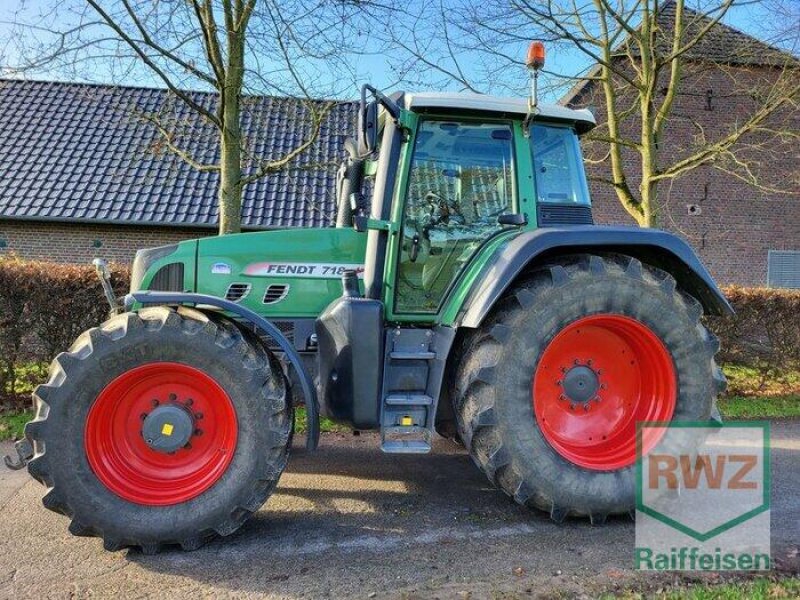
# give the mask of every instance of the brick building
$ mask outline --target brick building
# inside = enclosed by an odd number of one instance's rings
[[[717,167],[731,167],[724,162],[700,167],[673,181],[663,181],[659,188],[658,226],[687,238],[719,283],[749,286],[800,287],[800,145],[795,138],[782,143],[774,138],[750,136],[742,139],[740,155],[751,161],[754,173],[763,186],[754,186]],[[699,45],[688,53],[681,90],[674,104],[673,114],[659,143],[663,150],[663,164],[670,164],[691,150],[701,130],[712,142],[733,126],[746,120],[756,105],[751,97],[754,91],[770,89],[780,77],[786,77],[785,66],[797,64],[796,59],[732,28],[717,23]],[[611,224],[635,224],[609,185],[591,181],[595,222]],[[599,85],[589,81],[574,87],[561,102],[573,107],[593,107],[599,122],[605,119],[604,97]],[[768,124],[776,129],[800,132],[800,110],[777,112]],[[632,152],[623,155],[629,183],[634,190],[638,189],[639,157]],[[674,6],[666,5],[660,14],[659,29],[668,41],[674,22]],[[621,134],[629,139],[640,140],[638,113],[621,122]],[[586,166],[588,175],[608,178],[609,163]],[[696,28],[705,24],[700,15],[690,14],[685,19]],[[627,59],[623,54],[615,59],[624,65]],[[800,69],[794,68],[793,77],[800,77]],[[619,106],[627,106],[624,95]]]
[[[96,256],[129,263],[136,249],[216,233],[216,174],[196,172],[161,149],[155,130],[140,117],[147,112],[172,110],[188,124],[181,141],[200,158],[212,162],[217,149],[212,137],[161,90],[42,82],[0,81],[0,256],[12,253],[28,258],[83,263]],[[760,176],[771,185],[791,192],[778,194],[761,190],[713,167],[703,167],[661,188],[661,227],[678,233],[692,244],[720,283],[800,287],[800,152],[796,142],[755,154],[767,164]],[[678,154],[692,141],[697,127],[719,132],[747,112],[749,96],[741,90],[767,85],[787,56],[731,28],[717,25],[707,40],[692,51],[686,80],[663,141],[671,154]],[[335,170],[344,155],[343,140],[352,133],[355,104],[338,104],[324,124],[319,140],[294,168],[247,186],[243,209],[243,227],[247,230],[292,226],[318,227],[333,224],[335,209]],[[307,108],[299,101],[283,98],[252,98],[243,123],[248,136],[259,141],[260,154],[275,157],[298,144],[309,131]],[[592,183],[595,220],[600,223],[634,224],[610,189]],[[602,107],[596,88],[590,83],[574,88],[562,102],[572,105]],[[790,125],[800,132],[800,119],[794,114]],[[212,101],[208,94],[196,94],[198,102]],[[631,173],[635,176],[635,162],[631,156]]]

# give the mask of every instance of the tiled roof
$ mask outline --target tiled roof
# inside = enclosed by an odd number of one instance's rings
[[[696,45],[687,51],[685,55],[687,59],[728,64],[743,64],[763,66],[781,66],[798,62],[792,55],[723,23],[715,23]],[[660,8],[656,23],[661,31],[658,41],[664,45],[663,54],[667,55],[671,47],[676,15],[676,7],[674,1],[670,1]],[[712,19],[685,7],[684,13],[685,40],[690,40],[711,23]]]
[[[153,126],[143,121],[140,115],[158,113],[175,117],[180,134],[177,139],[200,161],[215,162],[218,151],[213,131],[164,90],[0,79],[0,218],[203,227],[215,227],[218,220],[216,193],[218,174],[195,170],[164,149]],[[329,225],[334,214],[336,165],[344,157],[343,142],[351,134],[356,107],[353,103],[339,103],[333,108],[315,144],[289,170],[264,177],[245,188],[242,216],[244,228]],[[242,126],[256,155],[274,159],[303,142],[310,130],[310,110],[296,99],[269,97],[247,97]],[[215,98],[207,93],[193,93],[196,101],[208,106]]]

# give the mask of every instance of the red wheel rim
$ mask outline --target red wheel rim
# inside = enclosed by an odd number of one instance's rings
[[[178,504],[199,496],[217,482],[227,468],[234,455],[238,429],[235,410],[230,398],[214,379],[199,370],[179,363],[159,362],[135,368],[119,376],[104,388],[90,409],[85,428],[85,451],[93,472],[108,489],[123,499],[142,505],[158,506]],[[155,450],[146,442],[142,434],[144,418],[157,407],[168,404],[181,407],[190,415],[193,428],[187,445],[171,453]]]
[[[532,388],[534,412],[541,431],[552,447],[562,456],[574,464],[593,470],[616,470],[633,464],[636,459],[636,423],[644,421],[670,421],[674,413],[677,395],[677,379],[674,365],[668,350],[652,330],[637,320],[620,315],[600,314],[579,319],[566,326],[545,348],[533,377]],[[659,440],[654,437],[643,440],[643,452],[649,451]]]

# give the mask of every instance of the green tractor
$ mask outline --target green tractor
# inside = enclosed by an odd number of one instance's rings
[[[384,453],[428,453],[436,434],[461,442],[492,483],[520,504],[548,512],[554,520],[583,516],[595,524],[633,509],[638,422],[715,419],[715,400],[725,383],[714,359],[719,344],[700,322],[702,314],[726,315],[732,309],[688,245],[665,231],[594,225],[578,137],[596,125],[591,112],[473,94],[397,93],[387,96],[365,85],[350,153],[339,173],[337,226],[323,229],[286,229],[200,239],[137,252],[129,295],[115,301],[101,264],[99,270],[114,310],[111,319],[84,333],[52,362],[49,381],[35,390],[36,415],[16,449],[31,475],[47,487],[43,505],[69,517],[72,534],[101,537],[107,550],[133,546],[152,553],[169,544],[194,549],[213,536],[232,534],[268,499],[286,465],[292,440],[295,406],[306,405],[308,449],[317,448],[321,415],[360,430],[377,430]]]

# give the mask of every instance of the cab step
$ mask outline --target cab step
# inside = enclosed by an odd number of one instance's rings
[[[429,453],[431,449],[431,445],[425,441],[417,440],[387,440],[383,442],[382,449],[386,453],[409,454],[422,454]]]
[[[385,404],[395,406],[399,405],[416,406],[431,406],[433,403],[433,398],[423,393],[395,393],[387,396],[385,400]]]
[[[425,329],[397,329],[387,331],[384,362],[384,378],[381,407],[381,449],[388,453],[426,453],[431,451],[437,406],[445,360],[454,335],[454,330],[447,328]]]
[[[407,351],[397,351],[389,353],[392,360],[431,360],[437,357],[434,352],[423,351],[419,352]]]

